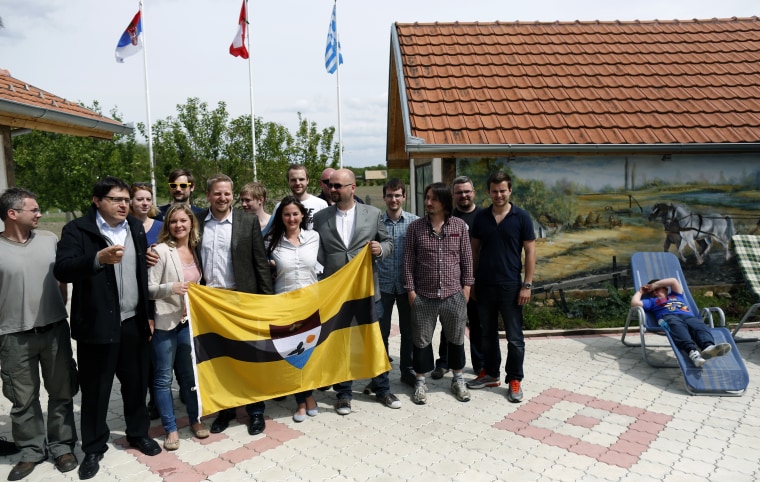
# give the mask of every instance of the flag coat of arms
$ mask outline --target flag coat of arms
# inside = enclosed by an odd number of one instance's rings
[[[116,62],[123,63],[125,58],[136,54],[143,48],[142,37],[142,31],[141,12],[138,11],[121,36],[117,44],[115,51]]]
[[[370,378],[389,370],[390,366],[377,321],[373,298],[372,257],[368,247],[339,271],[319,282],[301,289],[277,295],[256,295],[195,285],[190,286],[188,295],[200,413],[204,416],[224,409],[326,386],[343,381]]]

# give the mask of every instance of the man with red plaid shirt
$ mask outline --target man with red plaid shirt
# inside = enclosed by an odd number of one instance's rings
[[[470,401],[470,395],[461,374],[466,361],[464,344],[467,315],[466,309],[470,288],[474,283],[472,257],[467,224],[462,220],[452,216],[452,192],[445,184],[438,182],[427,186],[425,190],[425,202],[426,216],[411,223],[407,230],[404,257],[404,287],[407,291],[412,312],[413,366],[417,378],[413,400],[416,404],[424,404],[428,401],[424,374],[434,369],[434,358],[432,342],[436,321],[440,316],[442,328],[448,343],[448,361],[454,375],[450,390],[460,402]]]

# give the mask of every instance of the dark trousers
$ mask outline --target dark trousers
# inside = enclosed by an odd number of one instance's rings
[[[476,294],[482,329],[482,336],[484,355],[484,368],[487,374],[496,378],[500,378],[500,370],[501,358],[498,329],[498,314],[502,316],[507,339],[507,358],[505,366],[506,381],[516,380],[521,381],[524,375],[523,368],[525,349],[523,330],[523,319],[522,306],[518,305],[520,287],[519,283],[510,285],[478,285]]]
[[[667,323],[672,338],[677,347],[687,352],[694,350],[701,350],[715,343],[709,328],[700,318],[694,317],[685,317],[677,315],[667,315],[663,317]]]
[[[382,292],[381,297],[383,308],[383,315],[380,319],[380,325],[381,329],[387,349],[387,343],[391,325],[392,309],[395,302],[398,310],[400,338],[400,354],[399,369],[402,375],[407,374],[413,374],[412,363],[412,346],[411,321],[411,310],[409,304],[407,292],[397,294]]]
[[[110,432],[107,422],[108,411],[114,376],[119,379],[126,427],[126,435],[130,437],[147,437],[150,421],[145,401],[147,392],[150,345],[144,334],[139,330],[135,319],[131,318],[121,323],[121,335],[119,343],[107,344],[78,343],[77,348],[81,393],[81,427],[82,449],[85,454],[105,453]]]

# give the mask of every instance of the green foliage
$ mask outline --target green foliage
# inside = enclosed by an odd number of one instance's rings
[[[136,144],[134,132],[127,135],[116,135],[113,141],[36,131],[31,133],[13,138],[14,159],[16,164],[16,184],[34,191],[38,197],[38,201],[43,209],[58,208],[66,212],[81,212],[87,209],[91,202],[93,185],[96,180],[108,174],[130,180],[150,180],[147,151]],[[98,103],[94,102],[92,106],[86,107],[100,113],[101,109]],[[118,120],[119,116],[116,111],[112,111],[111,116]]]

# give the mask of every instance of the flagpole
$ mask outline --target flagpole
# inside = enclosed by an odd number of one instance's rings
[[[153,147],[153,141],[151,119],[148,72],[147,51],[147,37],[143,12],[143,0],[139,0],[140,20],[142,24],[142,33],[144,69],[145,92],[146,102],[148,149],[150,168],[150,178],[152,188],[153,202],[157,206],[157,188],[155,180],[155,173]]]
[[[341,116],[341,106],[340,83],[340,52],[336,47],[337,60],[336,65],[337,100],[338,120],[338,135],[339,157],[339,166],[342,170],[343,167],[342,150],[343,150],[342,139]],[[335,15],[336,19],[336,26],[337,24],[337,0],[335,0],[334,5],[336,13]],[[336,33],[335,43],[336,41],[336,46],[339,45],[339,39]]]
[[[255,125],[254,104],[253,76],[252,73],[252,51],[250,45],[250,30],[248,0],[246,0],[246,34],[247,49],[249,54],[248,59],[249,84],[250,94],[251,126],[252,152],[253,174],[253,180],[257,181],[256,143]]]

